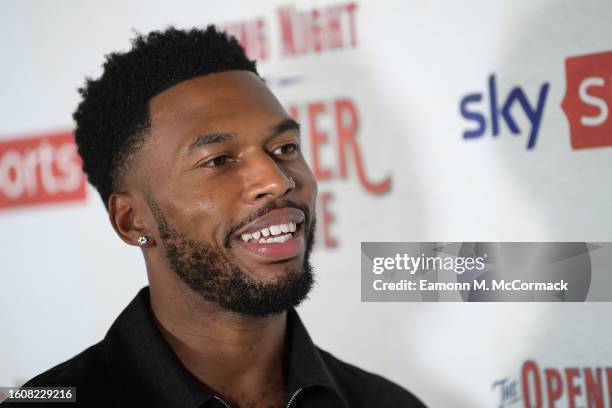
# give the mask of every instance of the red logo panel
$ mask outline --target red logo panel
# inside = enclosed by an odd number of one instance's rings
[[[612,122],[610,109],[612,109],[612,51],[594,54],[567,58],[565,62],[567,88],[562,107],[569,121],[571,136],[571,144],[574,149],[578,149],[607,146],[612,146]]]
[[[86,177],[81,168],[82,164],[76,148],[72,132],[60,132],[10,140],[0,140],[0,209],[19,207],[29,205],[71,201],[84,201],[86,196]]]

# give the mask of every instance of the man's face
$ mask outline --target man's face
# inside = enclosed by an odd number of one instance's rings
[[[151,134],[143,147],[135,177],[143,182],[143,191],[158,227],[159,237],[171,268],[193,289],[205,298],[237,312],[261,315],[279,312],[295,305],[305,298],[312,284],[312,274],[308,259],[313,234],[316,191],[316,182],[300,151],[300,135],[297,127],[262,81],[253,74],[245,71],[231,71],[196,78],[179,84],[154,97],[150,103]]]

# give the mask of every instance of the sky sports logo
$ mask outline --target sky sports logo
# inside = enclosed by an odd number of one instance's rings
[[[84,201],[86,197],[86,178],[81,169],[81,160],[77,152],[72,132],[60,132],[10,140],[0,141],[0,209],[58,202],[77,201]]]
[[[610,107],[612,107],[612,52],[599,53],[567,58],[565,62],[566,92],[561,105],[569,123],[571,145],[573,149],[579,149],[612,146],[612,123],[610,119]],[[488,133],[496,138],[506,126],[513,135],[526,135],[526,149],[531,150],[536,146],[547,101],[550,84],[546,81],[534,89],[526,90],[519,86],[515,86],[506,93],[499,92],[496,75],[492,74],[488,78],[486,91],[470,93],[461,99],[459,108],[461,116],[471,124],[463,132],[463,139],[477,139]],[[529,126],[521,129],[516,121],[519,114],[523,114]]]

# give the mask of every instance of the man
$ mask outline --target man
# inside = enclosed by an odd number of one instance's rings
[[[130,52],[109,55],[101,78],[87,81],[81,92],[83,99],[75,114],[77,146],[90,182],[98,189],[108,211],[110,222],[122,241],[142,248],[150,286],[142,290],[114,323],[103,340],[68,361],[32,379],[25,386],[76,386],[77,403],[83,406],[238,407],[423,407],[413,395],[391,382],[340,361],[314,346],[293,307],[305,299],[314,282],[309,257],[314,235],[316,182],[300,151],[299,125],[291,119],[258,75],[254,62],[247,59],[239,43],[209,26],[205,31],[170,29],[135,38]]]

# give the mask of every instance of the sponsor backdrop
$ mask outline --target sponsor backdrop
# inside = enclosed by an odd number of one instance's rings
[[[116,316],[146,282],[140,250],[125,245],[115,236],[98,195],[84,180],[71,138],[72,113],[79,99],[76,90],[86,76],[99,76],[104,54],[128,48],[135,31],[146,32],[172,24],[181,27],[218,23],[239,37],[280,100],[303,126],[304,150],[320,185],[318,245],[314,255],[319,285],[300,311],[318,345],[345,360],[384,375],[413,391],[432,407],[565,406],[610,406],[612,387],[611,303],[361,303],[360,242],[365,241],[453,242],[547,241],[612,242],[612,25],[612,6],[607,1],[330,1],[191,1],[167,2],[122,1],[88,2],[5,1],[2,5],[0,131],[0,328],[0,386],[17,385],[101,339]]]

